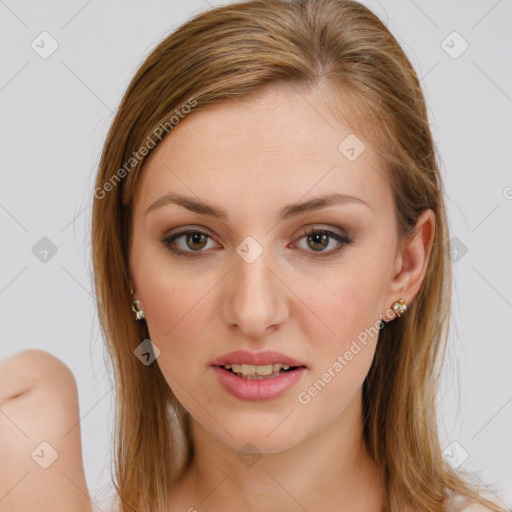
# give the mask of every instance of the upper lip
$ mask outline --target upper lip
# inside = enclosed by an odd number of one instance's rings
[[[259,366],[278,363],[284,364],[290,366],[307,366],[302,362],[297,360],[279,352],[273,351],[251,352],[243,350],[239,350],[222,355],[211,363],[212,366],[223,366],[229,364],[246,364]]]

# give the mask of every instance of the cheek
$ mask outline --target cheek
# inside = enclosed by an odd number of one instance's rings
[[[360,260],[359,264],[347,265],[346,269],[321,292],[310,287],[302,290],[302,296],[309,310],[295,317],[302,319],[300,329],[309,341],[311,352],[311,374],[301,389],[307,395],[301,403],[310,401],[317,404],[336,403],[342,408],[346,403],[361,386],[372,363],[380,331],[380,317],[383,297],[386,286],[384,269],[369,261]]]
[[[212,317],[216,313],[211,302],[212,296],[207,293],[213,289],[216,282],[207,278],[198,280],[197,277],[186,272],[178,272],[176,267],[167,263],[162,265],[148,265],[144,272],[140,274],[145,276],[139,287],[141,300],[145,313],[150,339],[161,350],[157,362],[166,380],[178,399],[189,407],[190,397],[184,389],[192,393],[196,383],[204,375],[215,340]]]
[[[172,261],[172,257],[165,248],[159,247],[148,242],[146,248],[136,248],[133,253],[133,264],[137,285],[137,296],[141,301],[146,317],[146,321],[152,340],[163,348],[172,342],[177,335],[182,335],[185,330],[189,339],[197,339],[196,332],[201,327],[197,317],[203,306],[208,291],[215,283],[209,283],[207,279],[198,279],[197,271],[189,270],[185,264],[175,265]]]
[[[306,307],[302,314],[295,316],[303,322],[302,327],[309,337],[322,352],[329,353],[346,349],[352,340],[367,328],[375,325],[380,318],[382,304],[386,283],[383,277],[384,273],[370,263],[366,266],[364,262],[360,265],[348,266],[333,279],[325,282],[323,288],[308,286],[298,292]]]
[[[311,362],[310,372],[296,392],[296,400],[300,409],[305,416],[311,419],[322,417],[323,424],[333,421],[342,411],[346,409],[360,391],[372,363],[380,332],[378,314],[372,313],[368,297],[361,297],[357,288],[346,287],[344,291],[332,295],[332,301],[324,305],[324,320],[334,332],[326,335],[313,337],[313,329],[309,336],[311,345],[314,345],[313,358]],[[314,428],[320,428],[319,424]]]
[[[208,302],[208,297],[203,297],[206,293],[202,286],[193,287],[193,280],[188,287],[181,279],[177,281],[175,277],[167,282],[157,279],[152,283],[148,281],[143,303],[148,329],[152,340],[158,345],[162,352],[171,352],[180,356],[179,361],[185,364],[189,362],[188,354],[192,357],[192,352],[196,350],[195,361],[197,365],[199,354],[196,349],[201,343],[207,329],[209,320],[206,313],[205,308]]]

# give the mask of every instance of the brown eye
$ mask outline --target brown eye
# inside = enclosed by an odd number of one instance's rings
[[[323,233],[317,233],[310,234],[307,238],[309,247],[315,250],[319,249],[323,249],[329,245],[329,236]]]
[[[307,247],[313,252],[320,253],[328,255],[338,251],[344,246],[353,242],[344,234],[325,229],[312,229],[304,232],[302,238],[306,238]],[[339,247],[336,249],[325,251],[326,247],[328,247],[332,239],[338,242]]]
[[[199,256],[206,252],[205,248],[211,236],[203,232],[195,230],[177,232],[169,236],[162,240],[162,243],[173,253],[179,256]],[[322,256],[331,254],[341,249],[352,242],[345,234],[326,229],[311,229],[304,232],[301,238],[306,238],[307,247],[305,252],[316,253]],[[332,240],[336,241],[339,247],[331,250],[324,250],[331,244]],[[180,244],[176,243],[180,240],[184,240]]]
[[[202,233],[195,232],[190,234],[186,234],[185,241],[188,247],[195,250],[199,250],[203,248],[206,244],[207,236]]]
[[[200,231],[192,230],[190,231],[183,231],[169,236],[162,240],[162,243],[172,252],[180,256],[197,256],[207,251],[203,250],[207,244],[208,241],[211,237],[207,234]],[[183,242],[179,245],[177,241],[183,238]]]

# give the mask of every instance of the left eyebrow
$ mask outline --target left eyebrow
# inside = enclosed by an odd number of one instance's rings
[[[352,195],[336,193],[334,194],[319,196],[308,201],[300,203],[293,203],[286,206],[279,212],[279,219],[284,220],[311,211],[336,205],[355,204],[359,204],[371,208],[370,204],[361,198]],[[158,199],[149,206],[144,213],[145,215],[154,210],[168,204],[176,204],[196,213],[213,217],[224,220],[228,220],[228,215],[226,210],[216,205],[211,205],[197,199],[173,193],[168,193]]]

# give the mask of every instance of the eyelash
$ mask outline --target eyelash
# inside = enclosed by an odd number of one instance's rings
[[[336,240],[342,245],[337,249],[326,251],[319,251],[314,257],[319,257],[328,256],[341,250],[344,246],[352,243],[352,240],[345,235],[336,232],[328,229],[318,228],[312,228],[314,229],[305,230],[299,239],[315,234],[321,234],[326,235]],[[197,257],[204,253],[204,250],[194,251],[185,251],[178,249],[172,247],[172,243],[178,238],[184,235],[191,234],[201,234],[211,239],[211,237],[205,232],[198,230],[188,230],[175,233],[165,238],[161,241],[166,248],[177,256],[190,257]],[[306,251],[309,252],[315,253],[315,251]]]

